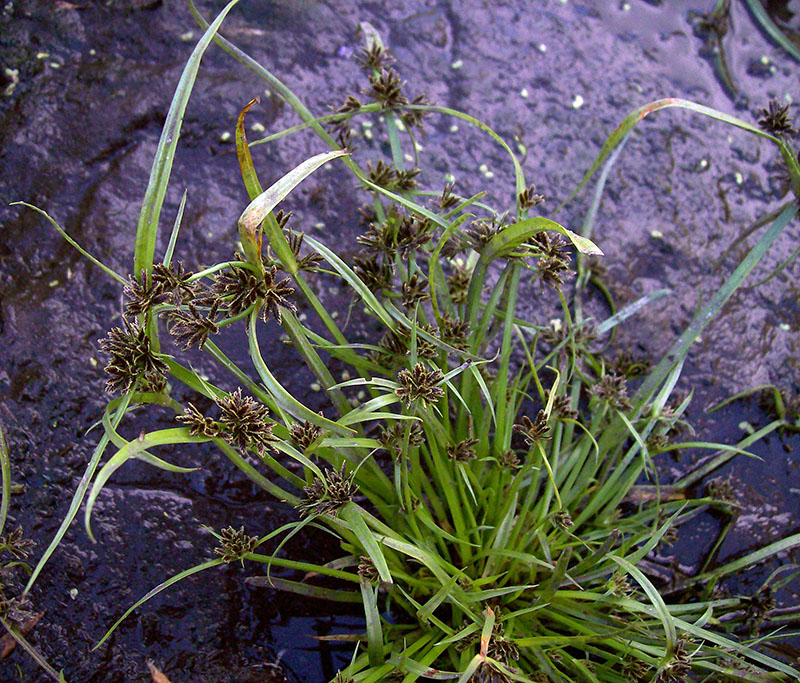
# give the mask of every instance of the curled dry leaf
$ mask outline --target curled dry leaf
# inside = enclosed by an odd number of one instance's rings
[[[4,659],[9,656],[16,646],[17,642],[10,633],[5,633],[0,639],[0,659]],[[31,631],[45,613],[45,611],[34,614],[22,624],[17,630],[20,635],[25,636]]]

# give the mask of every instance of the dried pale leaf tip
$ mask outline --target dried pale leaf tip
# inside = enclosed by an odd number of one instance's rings
[[[156,667],[152,660],[148,660],[147,665],[152,678],[152,683],[171,683],[169,679]]]

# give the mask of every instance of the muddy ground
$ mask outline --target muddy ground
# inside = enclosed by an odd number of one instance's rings
[[[0,225],[0,416],[9,431],[15,479],[25,489],[13,499],[12,516],[43,549],[56,530],[97,437],[90,429],[104,405],[102,362],[96,345],[121,311],[116,284],[65,244],[40,217],[7,203],[21,199],[46,209],[79,242],[121,273],[130,272],[136,219],[158,137],[180,71],[200,34],[182,0],[39,1],[7,0],[0,10]],[[722,43],[731,78],[722,70],[714,37],[694,30],[713,0],[594,2],[590,0],[353,2],[241,0],[222,31],[278,75],[317,113],[364,87],[355,59],[358,21],[370,21],[382,34],[411,93],[478,115],[510,142],[524,144],[526,175],[547,197],[546,216],[569,194],[609,133],[632,108],[665,96],[687,97],[754,122],[769,99],[800,99],[798,65],[763,34],[740,0],[733,0],[731,23]],[[309,636],[361,628],[357,613],[333,618],[324,605],[243,586],[243,569],[233,565],[161,595],[137,612],[102,649],[89,652],[104,630],[137,598],[166,577],[212,556],[213,538],[200,525],[246,524],[251,533],[266,533],[292,516],[207,452],[194,448],[180,462],[203,465],[201,473],[183,477],[133,465],[120,470],[99,500],[95,514],[96,545],[77,523],[35,585],[32,607],[47,611],[29,638],[70,681],[146,681],[150,657],[173,681],[318,681],[330,678],[349,653],[320,644]],[[738,130],[674,109],[656,114],[641,124],[611,175],[594,236],[606,255],[607,282],[621,303],[666,286],[673,292],[627,324],[615,343],[642,358],[658,358],[690,318],[701,296],[712,293],[757,237],[744,235],[752,220],[781,204],[773,149]],[[227,257],[235,246],[235,221],[247,201],[230,141],[223,141],[241,107],[256,94],[264,100],[248,119],[271,132],[297,121],[254,75],[212,46],[204,60],[187,113],[162,221],[171,222],[184,187],[189,197],[179,253],[187,268]],[[768,418],[753,400],[707,417],[702,409],[731,393],[766,382],[800,390],[798,266],[795,261],[769,282],[735,295],[692,352],[683,380],[696,391],[692,414],[703,438],[732,441],[742,436],[740,423],[761,424]],[[758,446],[764,463],[738,462],[731,468],[743,491],[746,511],[722,557],[798,530],[800,473],[796,439],[776,436]],[[439,190],[450,173],[463,195],[486,188],[496,206],[513,206],[512,168],[500,150],[450,120],[431,118],[422,140],[422,183]],[[332,167],[315,175],[288,202],[303,227],[338,245],[350,243],[357,232],[356,199],[336,189],[350,181]],[[300,135],[259,149],[254,155],[265,184],[322,147],[312,135]],[[788,257],[800,237],[797,221],[788,228],[747,283],[758,283]],[[45,680],[31,660],[18,650],[0,663],[1,680]],[[800,32],[797,1],[769,3],[776,21]],[[291,353],[275,343],[269,362],[279,377],[293,373]],[[581,225],[587,193],[558,216],[570,228]],[[696,539],[675,551],[688,569],[696,562]],[[377,158],[377,146],[359,134],[363,158]],[[709,518],[692,531],[701,542],[717,523]],[[317,547],[313,538],[288,548],[296,557]],[[325,293],[332,307],[344,305],[333,293]],[[207,15],[223,3],[202,2]]]

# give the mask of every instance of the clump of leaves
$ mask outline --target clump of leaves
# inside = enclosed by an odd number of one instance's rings
[[[791,668],[736,635],[737,624],[757,624],[770,608],[765,600],[689,596],[698,588],[800,544],[798,534],[696,576],[671,575],[673,590],[659,592],[654,552],[679,525],[700,512],[710,499],[693,499],[691,486],[725,460],[720,456],[665,490],[659,485],[649,444],[681,419],[688,400],[663,419],[688,348],[793,216],[795,208],[788,205],[740,268],[698,312],[688,330],[636,386],[609,370],[590,343],[595,333],[606,333],[650,298],[593,326],[582,313],[583,257],[602,253],[590,240],[547,218],[526,214],[543,202],[514,157],[516,213],[511,216],[455,195],[452,186],[424,191],[424,175],[405,168],[397,118],[414,125],[429,108],[420,98],[408,99],[375,31],[369,32],[362,63],[368,71],[367,105],[352,97],[331,117],[316,120],[295,95],[261,66],[257,70],[332,151],[312,156],[264,191],[247,145],[243,110],[236,125],[237,154],[250,201],[237,222],[243,255],[186,276],[175,271],[165,294],[153,294],[156,221],[142,219],[136,241],[134,271],[144,275],[128,283],[136,321],[116,330],[107,341],[109,387],[124,394],[109,405],[103,440],[90,469],[86,522],[88,530],[93,501],[116,470],[132,457],[175,471],[185,471],[149,452],[163,445],[209,442],[256,484],[297,511],[298,520],[259,540],[231,527],[219,534],[218,557],[180,576],[235,560],[279,566],[295,577],[274,579],[280,589],[364,605],[366,632],[351,664],[337,676],[342,680],[383,680],[387,675],[461,680],[671,680],[748,669],[760,676],[791,675]],[[310,173],[340,158],[371,197],[355,267],[348,265],[343,245],[329,246],[309,235],[299,239],[276,208]],[[699,105],[672,98],[633,112],[611,135],[578,191],[644,115],[676,105],[732,123],[777,145],[793,178],[800,176],[780,110],[770,112],[772,133]],[[289,377],[262,357],[261,339],[279,327],[325,394],[321,414],[285,388]],[[392,162],[348,156],[320,123],[333,122],[341,144],[353,117],[383,114]],[[341,540],[341,556],[328,563],[317,558],[287,559],[270,542],[313,523]],[[369,337],[351,341],[316,292],[345,286],[372,321]],[[522,277],[526,269],[556,289],[565,314],[556,326],[522,318],[518,302],[536,290]],[[221,370],[211,379],[160,352],[157,316],[165,314],[179,346],[195,346]],[[153,403],[176,410],[176,427],[121,437],[129,411]],[[250,362],[237,366],[209,338],[228,324],[244,328]],[[154,188],[144,199],[143,217],[158,216],[168,177],[158,171],[180,137],[178,127],[154,163]],[[175,399],[174,383],[216,405],[215,419]],[[178,92],[168,121],[180,120],[196,71],[193,65]],[[204,34],[198,54],[207,47],[229,7]],[[335,383],[330,361],[348,366],[348,379]],[[313,323],[296,317],[295,297],[311,312]],[[118,449],[102,467],[98,463],[109,442]],[[579,276],[574,292],[563,292],[575,267]],[[720,450],[726,457],[745,448],[749,442]],[[256,543],[274,554],[254,554]]]

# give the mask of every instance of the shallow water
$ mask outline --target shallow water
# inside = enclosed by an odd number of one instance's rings
[[[94,4],[16,0],[0,8],[0,69],[15,69],[16,86],[0,100],[0,222],[0,416],[10,431],[15,480],[26,488],[13,502],[12,515],[44,549],[61,519],[96,437],[86,432],[101,413],[103,380],[96,344],[120,308],[118,288],[65,244],[35,214],[5,205],[19,198],[45,208],[83,245],[121,272],[129,272],[136,218],[164,115],[185,60],[200,35],[182,1],[122,0]],[[372,22],[393,52],[410,92],[479,116],[508,140],[525,144],[525,174],[547,195],[546,216],[570,193],[610,132],[629,110],[664,96],[686,97],[753,121],[770,97],[799,99],[798,66],[759,31],[741,1],[734,0],[731,29],[722,42],[736,92],[715,67],[717,56],[693,30],[691,14],[710,10],[712,0],[606,2],[559,0],[528,2],[269,2],[246,0],[228,18],[224,32],[280,77],[319,114],[364,86],[351,54],[360,47],[354,31],[359,21]],[[359,629],[357,613],[332,625],[326,606],[244,586],[240,567],[228,567],[156,598],[129,619],[108,645],[91,654],[90,647],[131,602],[171,574],[209,557],[214,543],[201,524],[234,525],[267,533],[291,516],[198,447],[184,453],[182,463],[201,463],[205,470],[185,478],[132,465],[117,473],[95,509],[96,546],[77,523],[35,586],[34,608],[48,610],[30,638],[71,681],[149,681],[145,660],[150,657],[175,681],[324,680],[348,657],[348,648],[332,652],[308,637],[332,629]],[[779,186],[769,173],[774,153],[749,135],[673,109],[650,116],[632,137],[610,177],[593,236],[606,254],[607,280],[623,304],[664,286],[673,292],[624,326],[615,343],[644,357],[657,357],[688,322],[701,296],[713,291],[755,240],[736,241],[753,219],[780,204]],[[248,116],[271,132],[296,120],[250,73],[214,48],[206,56],[189,106],[162,221],[170,224],[184,187],[189,190],[184,232],[177,248],[187,268],[228,256],[235,244],[235,221],[247,201],[230,143],[221,140],[245,102],[260,93],[263,103]],[[731,441],[741,437],[740,421],[765,422],[759,406],[747,402],[707,417],[702,408],[743,388],[769,382],[800,389],[798,267],[794,262],[778,277],[752,291],[737,293],[696,345],[685,370],[684,386],[696,388],[693,415],[704,438]],[[740,532],[723,547],[723,556],[796,530],[800,474],[796,440],[775,437],[758,446],[764,465],[741,460],[731,468],[749,492]],[[430,118],[422,145],[423,182],[438,190],[451,173],[463,194],[486,189],[498,205],[513,206],[512,168],[499,149],[452,121]],[[333,167],[314,175],[289,201],[299,227],[324,224],[318,235],[345,244],[357,233],[356,204],[334,188],[341,177]],[[253,152],[264,183],[322,147],[310,133]],[[800,235],[795,221],[747,282],[759,282],[790,254]],[[0,663],[2,680],[39,680],[32,660],[17,652]],[[280,377],[292,371],[291,355],[277,342],[269,358]],[[577,229],[588,200],[587,191],[558,218]],[[771,3],[798,32],[798,2]],[[697,561],[685,544],[677,553],[686,566]],[[325,293],[330,307],[347,307],[334,293]],[[314,540],[287,549],[298,554],[314,546]],[[361,152],[378,151],[362,137]],[[207,14],[222,4],[203,3]]]

